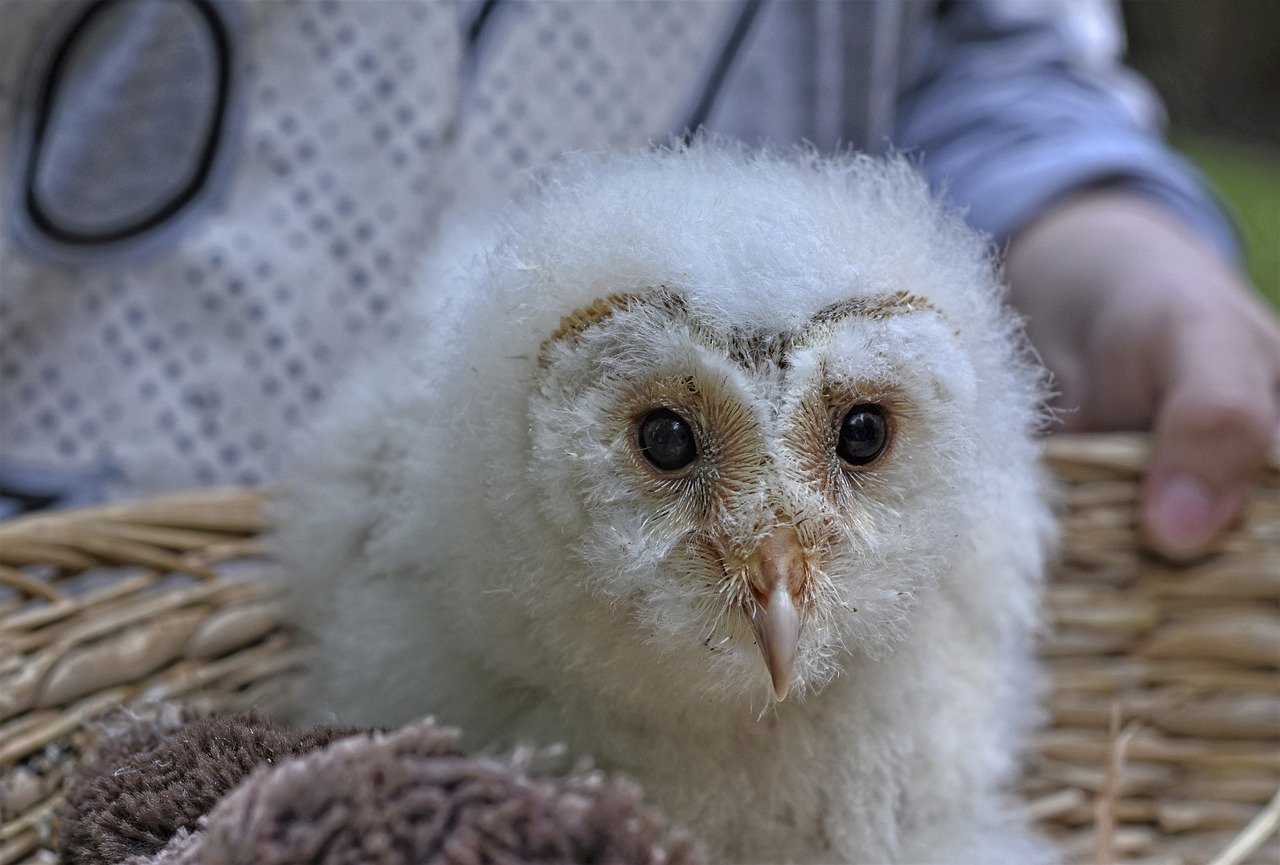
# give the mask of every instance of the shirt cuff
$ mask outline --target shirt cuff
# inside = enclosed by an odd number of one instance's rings
[[[1243,246],[1237,229],[1199,171],[1157,139],[1139,138],[1118,139],[1085,136],[1022,148],[1017,153],[1000,152],[998,171],[979,164],[994,155],[975,155],[960,173],[930,178],[942,187],[952,202],[966,208],[969,222],[1004,245],[1015,233],[1056,202],[1077,192],[1098,187],[1124,188],[1148,198],[1180,218],[1231,262],[1241,263]]]

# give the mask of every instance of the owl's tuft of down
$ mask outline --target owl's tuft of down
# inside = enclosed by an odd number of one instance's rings
[[[450,232],[417,290],[417,316],[386,355],[354,376],[314,434],[286,505],[277,545],[293,581],[296,613],[320,644],[302,708],[313,717],[386,725],[432,713],[471,732],[475,745],[560,742],[639,779],[672,817],[702,835],[718,858],[748,861],[1050,862],[1001,793],[1032,711],[1031,637],[1051,522],[1042,500],[1035,433],[1043,421],[1044,380],[1004,299],[990,245],[939,204],[905,160],[753,153],[703,144],[635,155],[568,157],[483,230]]]

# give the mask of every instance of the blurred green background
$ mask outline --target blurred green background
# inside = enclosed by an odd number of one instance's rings
[[[1153,82],[1169,111],[1171,141],[1212,179],[1237,222],[1246,243],[1250,276],[1271,302],[1280,308],[1280,0],[1127,0],[1122,5],[1129,36],[1129,63]]]

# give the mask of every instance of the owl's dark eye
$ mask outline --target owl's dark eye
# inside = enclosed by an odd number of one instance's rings
[[[654,466],[665,471],[673,471],[683,468],[693,462],[697,455],[696,445],[692,428],[682,417],[668,409],[657,409],[647,414],[640,423],[638,432],[639,446],[646,459]]]
[[[845,416],[840,427],[836,451],[840,458],[853,466],[862,466],[874,461],[883,451],[887,443],[888,435],[888,425],[882,407],[872,404],[860,404],[851,408]]]

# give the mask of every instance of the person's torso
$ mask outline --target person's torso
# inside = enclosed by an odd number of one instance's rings
[[[276,475],[287,460],[292,437],[354,361],[395,336],[425,253],[448,213],[498,205],[529,183],[531,170],[569,149],[636,148],[700,126],[750,143],[880,144],[888,131],[905,12],[896,3],[668,2],[494,2],[236,2],[232,0],[8,0],[0,40],[0,168],[6,222],[0,244],[0,486],[8,466],[108,476],[120,491],[149,491],[197,483],[256,482]]]

